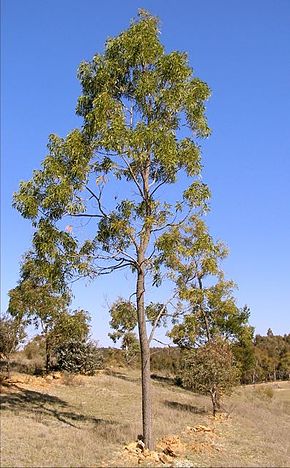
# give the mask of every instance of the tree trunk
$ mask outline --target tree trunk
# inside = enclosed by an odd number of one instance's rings
[[[215,396],[214,392],[212,392],[210,393],[212,402],[213,413],[213,417],[217,416],[216,415],[216,403]]]
[[[46,374],[49,374],[50,370],[50,348],[47,337],[46,336],[45,347],[45,352],[46,356],[45,357],[45,370]]]
[[[147,336],[146,323],[144,299],[145,287],[145,277],[142,262],[140,262],[140,268],[138,272],[136,292],[137,294],[137,306],[138,322],[139,336],[141,355],[141,366],[142,388],[142,410],[143,432],[144,443],[146,448],[152,451],[154,447],[152,433],[152,416],[151,393],[150,368],[150,349]]]
[[[212,402],[213,410],[213,414],[214,418],[216,416],[216,412],[221,408],[220,400],[220,396],[218,390],[215,388],[213,388],[210,392]]]
[[[7,372],[7,376],[9,380],[11,376],[10,358],[10,355],[9,357],[8,355],[6,364]]]

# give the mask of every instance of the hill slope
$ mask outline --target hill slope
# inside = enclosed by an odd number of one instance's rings
[[[138,371],[115,370],[92,377],[67,377],[51,380],[15,374],[9,383],[3,386],[1,392],[2,415],[1,420],[1,467],[51,466],[55,467],[131,466],[141,465],[162,466],[266,466],[289,466],[290,452],[289,434],[290,430],[290,381],[273,385],[239,388],[231,398],[224,401],[228,413],[213,420],[208,399],[173,386],[169,379],[153,379],[154,395],[154,430],[157,443],[157,453],[144,453],[133,443],[141,429],[140,386]]]

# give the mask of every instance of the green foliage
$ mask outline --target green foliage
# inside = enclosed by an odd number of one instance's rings
[[[41,328],[44,343],[45,353],[45,363],[46,371],[49,372],[55,348],[69,340],[73,340],[82,342],[86,341],[89,331],[89,317],[87,312],[81,310],[71,313],[67,310],[71,299],[71,293],[59,275],[54,282],[52,273],[54,269],[48,270],[45,268],[50,265],[53,269],[50,259],[46,262],[31,252],[29,252],[25,257],[21,267],[21,274],[19,284],[13,289],[9,291],[10,300],[8,309],[12,316],[29,324],[33,323],[36,328]],[[40,244],[40,249],[43,241],[39,240]]]
[[[27,323],[33,323],[37,328],[40,327],[44,329],[50,328],[55,318],[63,311],[67,308],[70,302],[70,293],[68,289],[59,285],[58,281],[54,282],[52,278],[52,270],[47,270],[46,267],[54,268],[49,262],[45,263],[37,258],[35,255],[30,252],[24,258],[21,267],[19,284],[14,289],[9,290],[9,304],[8,309],[11,315],[22,319]]]
[[[15,352],[20,344],[24,341],[25,337],[26,337],[24,324],[19,320],[13,317],[8,314],[4,314],[0,316],[0,360],[5,361],[8,373],[10,372],[10,362],[11,354]]]
[[[87,341],[89,335],[90,327],[89,323],[90,319],[87,311],[81,310],[77,310],[69,314],[66,310],[57,316],[52,328],[47,336],[50,346],[53,349],[69,341],[74,340],[72,341],[83,343]]]
[[[182,382],[185,387],[202,394],[210,394],[213,406],[213,414],[215,415],[216,410],[220,408],[221,398],[224,394],[230,394],[234,386],[239,383],[239,372],[238,368],[235,364],[230,345],[224,340],[220,338],[215,338],[198,348],[186,352],[180,371],[180,375]]]
[[[74,340],[70,340],[61,344],[56,348],[55,353],[57,362],[56,366],[58,370],[65,371],[71,373],[77,373],[89,375],[94,375],[95,371],[102,368],[103,362],[102,354],[95,344],[91,342],[86,343]]]
[[[208,137],[209,131],[204,114],[205,103],[210,93],[206,84],[194,76],[185,53],[175,51],[167,54],[159,40],[158,19],[141,10],[139,16],[125,32],[107,41],[103,55],[97,53],[90,62],[82,62],[78,73],[83,92],[78,101],[77,113],[83,117],[84,124],[81,130],[73,130],[65,139],[52,134],[49,139],[48,152],[40,170],[35,171],[31,180],[20,184],[20,189],[14,196],[14,205],[24,217],[31,219],[36,228],[31,255],[35,255],[47,278],[62,287],[71,275],[93,276],[129,266],[135,271],[138,265],[138,256],[134,250],[143,246],[146,251],[152,231],[165,229],[181,216],[181,210],[198,211],[205,209],[209,193],[207,187],[198,180],[201,171],[200,150],[193,137]],[[98,223],[96,236],[83,241],[77,239],[71,224],[67,231],[59,221],[65,217],[83,217],[92,217]],[[188,175],[190,184],[177,202],[170,203],[162,196],[155,198],[162,185],[175,183],[178,170]],[[106,209],[103,201],[103,193],[108,180],[107,174],[113,179],[117,193],[115,208],[110,201],[110,210]],[[124,183],[133,185],[136,195],[117,201],[119,193],[124,193]],[[146,269],[154,274],[154,256],[151,251],[147,258]],[[180,138],[179,128],[182,123],[184,137]]]
[[[137,324],[137,311],[135,306],[132,302],[123,300],[124,299],[120,298],[111,306],[109,312],[111,316],[110,326],[114,331],[113,333],[109,333],[109,336],[113,341],[115,343],[120,339],[124,337],[127,332],[132,332],[135,328]]]
[[[132,302],[124,300],[123,298],[118,298],[112,305],[109,311],[111,317],[110,326],[115,332],[108,334],[115,344],[121,338],[123,343],[128,332],[131,335],[127,338],[129,341],[133,331],[136,327],[138,323],[137,311],[136,307]],[[153,325],[156,321],[156,326],[166,325],[166,314],[167,310],[164,304],[150,302],[145,308],[145,314],[147,321]]]
[[[225,246],[220,242],[214,242],[202,220],[194,216],[186,226],[180,227],[175,227],[160,237],[158,243],[161,259],[172,272],[172,277],[176,283],[180,301],[184,304],[184,313],[181,317],[181,321],[175,324],[169,334],[174,343],[182,347],[188,348],[204,344],[216,335],[222,336],[228,340],[233,341],[245,342],[252,339],[253,329],[248,325],[249,311],[247,307],[239,309],[236,304],[233,294],[234,282],[225,280],[220,264],[227,254]]]
[[[280,379],[289,379],[290,373],[290,344],[289,335],[280,336],[278,335],[274,335],[271,329],[269,329],[266,336],[256,335],[254,343],[254,364],[252,368],[253,382],[273,380]]]
[[[125,356],[126,364],[128,365],[136,361],[137,358],[140,353],[140,345],[135,333],[131,332],[126,332],[123,337],[121,348],[125,351]]]

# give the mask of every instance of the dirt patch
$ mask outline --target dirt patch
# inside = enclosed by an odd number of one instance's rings
[[[222,417],[217,420],[212,421],[212,426],[199,425],[191,427],[189,426],[179,435],[168,435],[158,440],[156,444],[156,451],[150,451],[145,449],[142,441],[133,442],[125,446],[121,452],[118,452],[112,460],[106,462],[103,466],[135,466],[139,465],[144,466],[174,466],[192,466],[191,457],[195,454],[207,453],[215,451],[222,451],[221,447],[215,442],[219,436],[216,430],[216,425],[226,420]]]

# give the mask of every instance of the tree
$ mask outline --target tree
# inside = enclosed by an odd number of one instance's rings
[[[179,297],[184,310],[183,314],[174,317],[175,324],[168,334],[175,344],[186,350],[184,363],[181,370],[181,377],[185,384],[211,395],[214,415],[219,405],[219,395],[228,388],[229,392],[236,379],[236,368],[232,366],[233,360],[231,345],[246,346],[253,338],[253,328],[248,325],[249,310],[246,306],[240,310],[237,306],[233,294],[234,282],[225,280],[220,264],[227,254],[225,246],[220,242],[214,242],[203,220],[196,216],[192,216],[186,226],[174,227],[158,239],[158,246],[162,261],[172,271],[171,275],[176,284]]]
[[[136,277],[135,294],[141,357],[143,433],[146,448],[153,448],[150,379],[150,337],[147,333],[145,310],[145,291],[149,280],[158,285],[162,280],[162,273],[159,268],[156,244],[159,235],[174,225],[185,223],[190,213],[201,213],[208,208],[209,188],[200,180],[201,160],[198,138],[206,137],[210,134],[204,114],[206,101],[210,93],[207,85],[194,75],[185,53],[176,51],[166,54],[159,38],[158,19],[141,9],[138,18],[132,22],[130,27],[118,36],[107,40],[103,54],[96,54],[90,62],[83,62],[78,69],[83,92],[78,101],[77,112],[84,120],[81,130],[73,130],[65,139],[51,134],[48,146],[49,153],[42,164],[42,169],[35,171],[31,180],[21,183],[19,191],[14,195],[14,205],[25,218],[31,219],[36,229],[33,240],[33,250],[45,269],[50,264],[49,277],[64,284],[75,276],[95,276],[129,268]],[[96,222],[95,235],[91,229],[77,238],[72,225],[77,217]],[[168,188],[177,182],[177,175],[182,179],[182,184],[176,186],[170,197]],[[68,219],[68,226],[64,229],[63,219]],[[158,319],[153,325],[153,330],[157,325]],[[106,188],[111,185],[111,191]]]
[[[24,329],[24,324],[19,320],[13,317],[8,314],[4,314],[0,316],[0,352],[1,360],[3,357],[6,361],[8,376],[10,376],[10,360],[11,354],[15,352],[17,348],[24,340],[26,335]]]
[[[119,340],[121,340],[121,347],[125,352],[127,365],[138,354],[140,353],[140,348],[136,340],[136,335],[134,331],[138,324],[138,319],[136,305],[129,301],[119,298],[112,305],[109,310],[111,317],[110,325],[114,332],[108,334],[115,344]],[[145,308],[145,317],[147,324],[151,324],[151,332],[149,338],[149,342],[152,341],[155,329],[161,325],[165,326],[167,321],[167,306],[170,301],[165,304],[150,302]]]
[[[113,333],[109,333],[109,337],[113,340],[114,343],[121,339],[121,347],[125,352],[125,360],[128,365],[137,355],[140,351],[139,343],[133,329],[136,328],[138,320],[136,307],[130,301],[126,301],[120,298],[114,302],[109,311],[111,316],[110,326],[114,330]]]
[[[237,362],[240,370],[241,379],[241,383],[244,384],[255,383],[255,352],[253,340],[253,336],[249,336],[244,339],[240,338],[237,342],[232,345],[232,351]]]
[[[282,378],[290,380],[290,349],[287,351],[286,349],[285,351],[281,353],[281,356],[279,368],[280,374],[282,377]]]
[[[69,341],[84,343],[88,341],[90,328],[89,321],[90,323],[90,317],[87,311],[81,310],[76,310],[70,313],[67,311],[62,311],[56,318],[51,329],[47,338],[50,344],[51,350]]]
[[[45,366],[47,374],[50,369],[51,353],[52,351],[49,337],[56,321],[61,313],[65,313],[70,302],[70,295],[68,290],[61,292],[54,282],[47,279],[47,272],[42,263],[33,252],[29,252],[24,258],[21,267],[19,284],[14,288],[9,291],[9,301],[8,310],[11,315],[19,320],[25,320],[26,324],[33,323],[36,328],[40,328],[45,340]],[[46,267],[50,265],[47,261]]]
[[[21,267],[19,284],[13,289],[8,292],[10,297],[8,309],[12,316],[18,320],[22,320],[27,324],[33,324],[37,329],[40,328],[45,341],[45,366],[47,374],[50,370],[54,349],[69,340],[73,340],[77,342],[84,342],[88,338],[89,330],[89,316],[86,311],[80,310],[69,312],[68,308],[71,298],[69,289],[64,286],[62,288],[55,283],[47,278],[47,271],[43,267],[43,263],[30,252],[25,257]],[[46,267],[51,265],[47,262]]]
[[[255,338],[255,349],[256,365],[257,369],[262,376],[264,380],[276,380],[279,367],[280,366],[281,356],[287,349],[287,345],[285,339],[281,336],[275,336],[271,330],[272,329],[268,329],[267,336],[263,336],[257,335]]]
[[[221,405],[221,397],[225,394],[230,394],[234,386],[238,384],[239,380],[239,370],[235,365],[230,345],[223,338],[216,337],[200,347],[194,350],[194,352],[187,353],[184,360],[181,374],[182,382],[184,386],[202,394],[209,394],[211,398],[213,411],[213,416],[215,416]]]
[[[185,348],[192,348],[206,343],[216,336],[221,336],[227,340],[243,342],[252,339],[254,329],[248,325],[250,311],[248,307],[238,308],[233,293],[234,283],[225,279],[220,263],[227,255],[227,250],[221,242],[215,242],[209,233],[204,221],[194,215],[186,225],[174,227],[158,239],[158,247],[161,253],[161,261],[171,270],[173,278],[176,284],[179,298],[183,306],[184,313],[179,315],[182,321],[178,321],[178,315],[173,318],[177,322],[169,333],[175,344]]]

